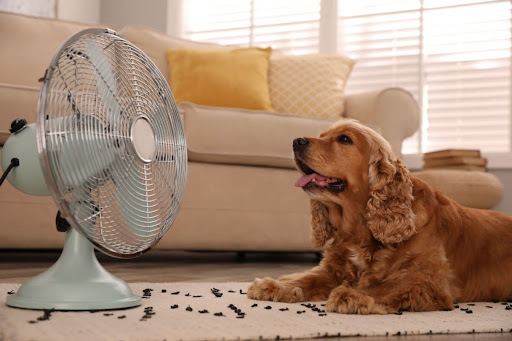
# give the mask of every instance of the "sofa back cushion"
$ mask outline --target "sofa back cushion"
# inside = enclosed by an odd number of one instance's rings
[[[292,143],[295,138],[303,136],[317,136],[323,131],[327,129],[336,121],[331,120],[296,116],[260,111],[195,105],[187,102],[179,104],[180,113],[183,113],[189,160],[204,162],[273,167],[282,168],[295,168],[293,157]]]
[[[166,54],[167,50],[173,48],[186,48],[205,49],[222,47],[221,45],[196,42],[177,38],[155,31],[151,29],[139,26],[127,26],[117,32],[122,36],[140,49],[152,60],[162,73],[167,80],[169,80],[169,72]]]

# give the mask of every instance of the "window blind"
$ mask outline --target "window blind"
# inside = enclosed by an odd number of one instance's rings
[[[202,41],[217,43],[230,46],[257,46],[262,47],[271,46],[274,50],[288,54],[297,54],[314,53],[318,52],[320,17],[320,0],[282,0],[278,1],[270,0],[220,0],[216,1],[193,0],[184,2],[186,19],[185,34],[187,38]]]
[[[391,86],[398,86],[409,90],[422,106],[422,121],[421,134],[416,134],[404,142],[402,153],[418,153],[447,148],[476,148],[486,152],[510,152],[510,109],[511,1],[443,0],[407,0],[398,2],[391,0],[360,0],[356,2],[339,0],[338,51],[359,60],[347,84],[347,92],[361,92]]]

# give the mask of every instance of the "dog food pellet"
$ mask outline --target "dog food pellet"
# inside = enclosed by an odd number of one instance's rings
[[[288,308],[281,308],[278,310],[283,311],[287,311],[290,309]]]
[[[470,309],[466,310],[467,315],[468,314],[472,314],[473,313],[472,310],[468,310]]]
[[[186,309],[186,311],[189,311],[190,312],[194,310],[190,307],[190,304]]]
[[[453,306],[458,309],[459,307],[460,306],[456,304],[456,305]]]
[[[512,308],[511,306],[506,306],[505,310],[506,309],[507,310],[511,310]]]
[[[247,292],[243,292],[241,288],[239,292],[241,292],[239,293],[243,295],[247,294]]]
[[[237,315],[236,319],[237,318],[243,318],[246,316],[244,315]]]
[[[266,305],[265,309],[269,310],[273,308],[271,306],[267,306]]]
[[[121,315],[117,317],[119,318],[117,319],[122,319],[126,318],[126,315]]]
[[[319,316],[325,316],[328,314],[324,313],[320,313]]]
[[[176,309],[180,307],[176,304],[174,306],[173,304],[170,308],[172,309]]]
[[[114,314],[112,313],[105,313],[102,315],[107,316],[111,316]]]
[[[14,290],[12,290],[6,293],[9,295],[11,295],[15,294]]]
[[[32,324],[37,323],[37,321],[33,320],[29,320],[31,321],[27,321]]]
[[[230,293],[235,293],[237,291],[231,290],[227,291]]]
[[[492,309],[494,307],[490,306],[486,306],[486,308],[491,308]]]
[[[222,294],[219,289],[213,288],[211,290],[212,294],[213,294],[218,298],[222,297],[223,296],[223,292]]]
[[[202,295],[194,295],[193,298],[198,298],[202,297]]]
[[[471,306],[475,306],[475,304],[473,303],[469,303],[466,305]]]
[[[206,310],[199,310],[200,315],[201,314],[204,314],[209,313],[208,310],[204,309]]]
[[[302,311],[297,311],[297,314],[301,314],[307,312],[304,310]]]
[[[190,293],[187,293],[185,296],[189,297],[190,295]]]
[[[179,291],[175,291],[177,292],[172,292],[171,295],[177,295],[181,292]]]
[[[259,305],[255,303],[255,305],[254,303],[251,307],[253,308],[258,306]]]
[[[168,291],[166,289],[162,289],[161,291],[162,293],[166,293]]]
[[[220,312],[217,312],[219,313],[214,313],[215,316],[222,316],[226,316],[222,314],[224,313]]]

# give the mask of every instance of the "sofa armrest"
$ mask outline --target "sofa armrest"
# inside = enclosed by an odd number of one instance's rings
[[[400,88],[386,88],[386,89],[352,95],[346,95],[345,100],[345,110],[344,117],[356,119],[362,123],[370,126],[378,131],[390,143],[394,153],[397,157],[401,157],[401,153],[402,141],[413,134],[419,128],[420,118],[420,112],[418,104],[410,93]]]

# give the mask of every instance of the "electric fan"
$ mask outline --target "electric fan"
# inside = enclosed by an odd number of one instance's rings
[[[7,305],[19,308],[73,310],[117,309],[140,305],[140,297],[133,294],[126,282],[110,274],[99,264],[94,253],[94,247],[109,255],[120,258],[129,258],[141,255],[158,242],[173,223],[181,205],[186,182],[187,152],[184,131],[177,108],[167,82],[158,69],[143,52],[113,31],[106,29],[88,29],[79,32],[69,38],[57,52],[45,73],[39,98],[36,123],[24,126],[25,122],[13,121],[12,134],[3,147],[2,166],[10,183],[19,190],[32,195],[51,195],[59,208],[57,223],[67,231],[63,252],[57,262],[45,272],[25,282],[16,294],[7,297]]]

